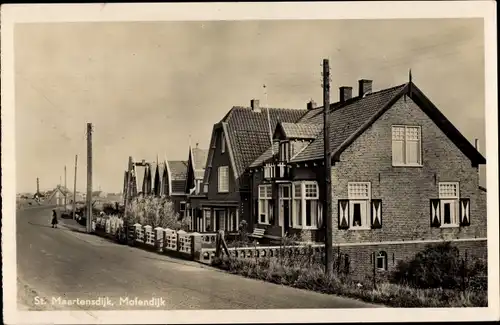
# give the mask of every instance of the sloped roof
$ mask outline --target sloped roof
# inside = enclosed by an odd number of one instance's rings
[[[281,128],[284,136],[289,139],[315,139],[318,134],[322,130],[323,126],[322,123],[294,123],[282,122],[277,124],[277,129]]]
[[[168,163],[172,179],[172,181],[177,180],[181,180],[185,181],[187,174],[187,167],[188,165],[187,161],[177,161],[169,160]]]
[[[400,92],[404,89],[405,84],[371,93],[361,98],[357,97],[347,101],[342,106],[336,103],[329,116],[330,130],[330,149],[334,152],[340,145],[373,116],[383,108]],[[323,130],[321,130],[314,141],[294,158],[290,161],[296,162],[319,159],[323,158],[323,151],[324,143]],[[323,107],[309,112],[299,123],[322,123],[323,119]]]
[[[260,156],[253,162],[251,164],[249,167],[254,168],[252,167],[257,167],[261,165],[272,158],[273,157],[273,153],[274,151],[274,156],[276,156],[278,152],[279,148],[279,143],[275,142],[274,144],[273,142],[273,146],[269,146],[269,148]]]
[[[193,162],[195,170],[199,171],[199,170],[203,171],[205,168],[207,160],[208,154],[208,149],[192,148],[193,160]]]
[[[226,123],[227,127],[226,139],[230,144],[234,160],[235,175],[241,176],[247,167],[265,151],[270,145],[270,135],[268,117],[270,118],[271,130],[275,129],[278,122],[288,122],[293,123],[299,120],[308,110],[302,109],[270,108],[262,107],[259,112],[255,112],[249,107],[233,107],[221,122]]]
[[[330,148],[333,159],[338,159],[338,155],[344,150],[361,134],[370,126],[387,110],[391,107],[404,95],[409,96],[434,122],[450,139],[471,161],[474,165],[485,164],[486,160],[476,149],[453,125],[425,95],[411,82],[368,94],[363,97],[356,97],[343,102],[334,103],[330,105],[329,121],[330,133]],[[299,162],[323,159],[324,133],[321,129],[316,137],[307,147],[292,158],[290,162]],[[296,124],[306,123],[323,124],[323,106],[307,112]],[[270,145],[268,149],[250,166],[255,167],[272,157]]]

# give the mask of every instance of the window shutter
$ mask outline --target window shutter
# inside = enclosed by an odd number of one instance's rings
[[[431,227],[440,227],[441,223],[440,208],[440,200],[438,199],[431,199],[430,202],[430,215]]]
[[[340,199],[342,200],[338,200],[338,228],[341,229],[348,229],[349,227],[349,200],[345,199]]]
[[[461,198],[460,201],[460,205],[459,209],[460,211],[459,215],[460,217],[460,226],[470,226],[470,199],[466,198]]]
[[[373,199],[371,202],[371,228],[373,229],[377,229],[382,228],[382,200],[378,199]]]

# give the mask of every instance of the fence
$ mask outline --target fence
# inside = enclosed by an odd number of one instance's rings
[[[95,224],[95,233],[112,238],[117,238],[117,234],[119,230],[123,230],[127,243],[134,246],[139,246],[148,249],[154,250],[160,253],[169,254],[198,261],[205,264],[210,264],[216,252],[217,233],[189,233],[182,230],[177,231],[172,229],[157,227],[153,229],[150,225],[135,224],[125,229],[124,224],[122,219],[114,217],[109,218],[103,217],[97,217]],[[228,248],[228,252],[232,257],[239,258],[259,258],[284,256],[284,254],[300,254],[302,255],[311,254],[311,252],[321,253],[325,250],[323,245],[313,245],[311,246],[274,246],[232,247]]]

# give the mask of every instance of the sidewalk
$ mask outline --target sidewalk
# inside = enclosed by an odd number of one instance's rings
[[[86,227],[82,225],[79,224],[76,220],[70,219],[58,218],[59,224],[60,227],[66,228],[73,231],[86,233]]]

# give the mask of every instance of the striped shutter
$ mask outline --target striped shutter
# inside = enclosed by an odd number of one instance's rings
[[[430,215],[431,227],[440,227],[441,223],[440,208],[440,200],[438,199],[431,199],[430,202]]]
[[[338,201],[338,228],[341,229],[348,229],[349,227],[349,200],[343,199],[339,200]]]
[[[460,201],[459,215],[460,217],[460,226],[470,226],[470,199],[466,198],[461,198]]]
[[[382,228],[382,200],[378,199],[375,199],[371,201],[371,228],[373,229],[377,229]]]

